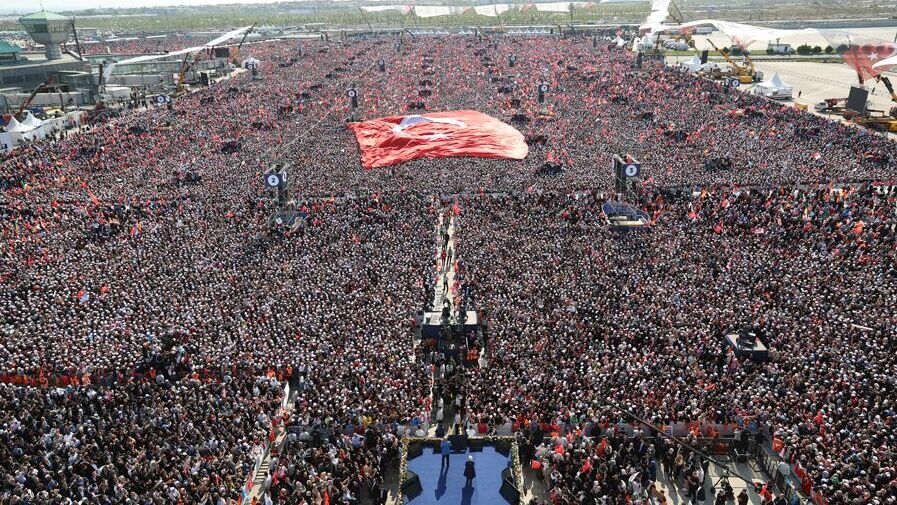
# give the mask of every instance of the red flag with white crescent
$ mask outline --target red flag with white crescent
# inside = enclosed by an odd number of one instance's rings
[[[424,157],[477,157],[521,160],[527,156],[528,147],[522,134],[512,126],[480,112],[468,110],[461,110],[414,115],[386,117],[348,125],[355,135],[361,150],[363,167],[367,169],[389,166]]]
[[[842,57],[845,62],[857,72],[861,82],[877,76],[887,69],[883,67],[874,68],[874,64],[897,54],[897,44],[885,42],[878,44],[850,45],[848,50],[843,53]]]

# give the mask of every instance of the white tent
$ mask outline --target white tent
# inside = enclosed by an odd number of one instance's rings
[[[44,122],[38,119],[29,111],[25,119],[21,123],[21,125],[26,126],[33,128],[29,135],[33,138],[45,138],[48,128],[45,127]]]
[[[35,128],[32,126],[25,125],[17,121],[15,117],[12,117],[6,127],[4,132],[0,134],[0,142],[6,149],[10,151],[21,142],[25,140],[32,140],[36,136]]]
[[[772,78],[757,84],[754,88],[754,93],[763,95],[769,98],[780,100],[788,100],[792,99],[793,92],[793,88],[782,81],[779,75],[775,73]]]
[[[12,117],[6,127],[6,133],[17,133],[22,134],[30,132],[34,130],[34,127],[20,123],[15,117]]]
[[[21,124],[35,128],[38,128],[42,125],[42,121],[37,119],[30,111],[28,111],[26,117]]]
[[[690,60],[680,62],[679,65],[688,71],[693,73],[698,71],[701,69],[702,65],[701,59],[699,55],[695,54]]]

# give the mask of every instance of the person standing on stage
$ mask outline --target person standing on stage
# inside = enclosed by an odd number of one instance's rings
[[[450,458],[451,444],[446,436],[442,441],[440,446],[442,455],[441,462],[442,466],[448,466],[450,462]]]
[[[476,477],[475,464],[472,456],[468,456],[468,460],[465,465],[464,474],[466,480],[465,483],[465,487],[470,487],[474,478]]]

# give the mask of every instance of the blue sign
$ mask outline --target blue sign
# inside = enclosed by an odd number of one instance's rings
[[[638,177],[640,174],[641,165],[638,163],[631,163],[623,165],[623,172],[626,177]]]

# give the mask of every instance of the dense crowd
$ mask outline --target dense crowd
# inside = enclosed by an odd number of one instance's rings
[[[271,428],[270,416],[275,412],[284,390],[275,381],[238,379],[227,376],[222,381],[203,382],[194,377],[172,382],[159,373],[153,381],[103,388],[74,387],[45,390],[4,385],[0,386],[0,395],[3,405],[0,456],[3,477],[0,486],[0,501],[11,504],[48,503],[144,504],[179,503],[226,504],[239,497],[243,482],[252,466],[251,458],[259,451]]]
[[[811,489],[820,489],[836,503],[868,503],[869,496],[895,499],[893,445],[894,400],[880,393],[894,387],[889,365],[897,304],[897,266],[894,194],[866,185],[841,191],[824,187],[817,190],[760,189],[708,192],[690,201],[671,203],[678,195],[646,193],[644,203],[657,221],[649,233],[610,232],[600,210],[603,199],[591,194],[573,196],[531,195],[470,199],[461,216],[461,255],[467,268],[466,282],[490,327],[490,367],[468,370],[467,415],[491,425],[541,423],[574,431],[589,424],[630,420],[629,412],[663,427],[679,422],[722,425],[758,421],[790,445],[788,457],[812,476]],[[756,331],[773,351],[773,359],[764,365],[737,358],[722,344],[722,336],[745,328]]]
[[[151,53],[160,53],[171,52],[191,47],[199,46],[207,42],[209,37],[205,39],[192,36],[169,34],[160,35],[115,37],[110,37],[103,39],[82,41],[81,48],[85,55],[137,55]]]
[[[300,431],[291,433],[283,451],[277,461],[278,465],[272,475],[269,495],[274,503],[285,504],[341,503],[349,504],[360,503],[386,504],[388,493],[385,480],[385,470],[391,465],[397,465],[399,458],[399,440],[393,433],[380,431],[374,427],[365,428],[358,419],[356,424],[329,427],[324,425],[303,426]]]
[[[258,378],[287,370],[295,382],[291,436],[273,471],[271,497],[280,504],[382,499],[384,467],[395,462],[400,426],[424,424],[430,414],[431,366],[411,351],[412,317],[430,298],[439,261],[432,255],[440,209],[457,206],[458,279],[491,329],[486,368],[459,368],[462,425],[484,427],[541,425],[577,430],[593,423],[616,423],[627,410],[659,424],[763,422],[831,503],[889,503],[896,500],[892,344],[897,312],[894,197],[867,181],[893,179],[897,166],[896,144],[876,136],[646,62],[639,71],[630,53],[576,38],[391,38],[254,44],[243,49],[261,61],[260,80],[242,76],[181,97],[170,108],[140,109],[55,143],[39,142],[0,157],[2,260],[0,264],[0,375],[9,385],[2,390],[4,479],[0,502],[26,498],[38,502],[215,503],[234,499],[277,410],[278,387]],[[363,119],[428,110],[477,109],[515,125],[527,138],[531,154],[521,162],[463,158],[420,160],[387,169],[363,170],[346,119],[350,113],[344,91],[352,84],[362,93],[356,116]],[[554,499],[574,503],[632,494],[634,480],[648,496],[651,481],[629,478],[656,462],[618,440],[582,439],[565,455],[533,443],[533,457],[546,465]],[[649,233],[610,232],[600,207],[611,184],[610,156],[626,151],[643,162],[645,184],[637,201],[653,218]],[[260,175],[275,162],[285,163],[300,220],[295,229],[269,230],[273,204]],[[746,326],[760,332],[774,352],[769,364],[739,360],[723,351],[720,336]],[[545,108],[535,101],[537,85],[550,84]],[[830,181],[855,183],[842,191],[829,188]],[[543,176],[546,162],[561,168]]]

